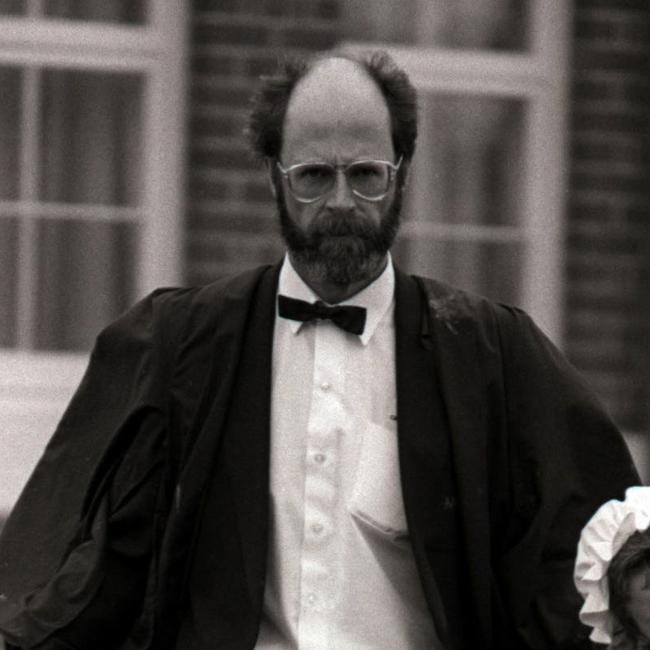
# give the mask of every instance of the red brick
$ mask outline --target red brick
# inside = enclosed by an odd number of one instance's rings
[[[616,32],[616,26],[609,21],[595,19],[590,16],[586,18],[579,17],[574,26],[574,33],[577,38],[595,39],[611,37]]]
[[[588,130],[601,130],[605,132],[639,133],[648,126],[648,119],[647,114],[630,114],[626,115],[608,114],[595,114],[588,110],[583,109],[575,112],[571,118],[572,126],[579,131]]]
[[[265,9],[267,14],[273,16],[280,16],[297,19],[300,18],[315,18],[327,20],[336,20],[339,16],[340,12],[339,5],[340,0],[266,0],[266,4]]]
[[[237,169],[246,170],[250,168],[252,164],[252,155],[246,150],[235,149],[227,146],[205,146],[199,143],[194,143],[190,150],[190,164],[199,168],[205,167],[210,168]]]
[[[279,236],[270,234],[257,236],[247,233],[243,234],[239,233],[234,234],[217,232],[213,230],[193,233],[188,242],[190,255],[196,260],[207,259],[214,260],[221,264],[229,265],[240,262],[246,265],[242,269],[249,268],[253,265],[263,263],[273,263],[281,257],[283,250],[283,246]]]
[[[240,134],[244,125],[242,119],[239,119],[232,115],[220,115],[216,113],[212,115],[192,115],[190,125],[192,132],[200,136],[232,136],[236,134]]]
[[[208,12],[217,11],[221,13],[229,13],[238,11],[240,7],[240,3],[239,0],[193,0],[192,6],[194,15],[204,12]]]
[[[206,44],[212,44],[229,45],[233,44],[240,45],[247,44],[259,46],[267,43],[268,39],[269,31],[267,27],[262,25],[244,24],[231,23],[233,24],[203,23],[199,23],[194,26],[194,40],[197,45]]]
[[[272,198],[271,190],[268,183],[265,179],[259,182],[254,182],[250,181],[245,184],[243,195],[245,199],[255,201],[270,201]]]
[[[647,228],[650,221],[650,200],[648,200],[645,205],[632,205],[626,209],[626,215],[630,223],[637,223]],[[649,236],[646,234],[646,241]]]
[[[643,339],[650,349],[643,314],[648,312],[650,241],[647,231],[650,215],[648,134],[649,120],[647,111],[650,95],[647,72],[650,59],[648,32],[650,4],[647,0],[575,0],[574,47],[571,58],[572,72],[571,141],[567,236],[566,294],[568,348],[621,425],[650,428],[648,351],[643,358]],[[339,24],[341,0],[217,0],[195,4],[193,75],[193,112],[189,146],[191,152],[188,217],[188,277],[193,281],[243,269],[259,261],[272,262],[283,251],[264,173],[253,163],[238,132],[244,121],[252,80],[275,69],[277,57],[289,51],[331,47],[345,31]],[[211,117],[210,108],[218,107],[223,117]],[[236,54],[222,51],[225,44]]]
[[[329,20],[335,20],[341,18],[341,6],[339,1],[335,0],[320,0],[317,2],[318,14],[321,18]]]
[[[648,5],[646,0],[574,0],[577,15],[579,16],[581,12],[597,10],[610,10],[614,15],[619,9],[623,12],[639,13],[642,16],[647,16]]]
[[[642,51],[632,52],[610,51],[604,51],[601,49],[586,48],[577,52],[574,58],[574,63],[576,70],[599,68],[605,70],[620,70],[635,69],[635,70],[647,68],[650,63],[650,53]]]
[[[229,84],[225,81],[211,81],[209,77],[195,77],[191,89],[191,97],[192,101],[200,104],[216,104],[221,106],[242,107],[247,106],[251,96],[252,88],[245,85],[239,85]]]
[[[248,75],[254,78],[272,73],[278,65],[279,57],[279,52],[261,55],[257,54],[250,54],[247,58],[247,66],[246,70]]]
[[[266,233],[275,236],[278,231],[277,221],[270,208],[265,214],[254,214],[246,209],[246,205],[242,204],[239,211],[224,210],[217,204],[209,206],[196,202],[190,204],[188,215],[193,227],[193,232],[203,231],[209,233],[215,231],[215,225],[218,225],[220,231],[229,233],[254,234]]]
[[[630,81],[623,86],[621,94],[623,98],[632,102],[639,102],[647,107],[650,100],[650,82],[646,75],[646,78],[640,77],[638,81]]]
[[[598,161],[609,162],[625,162],[640,165],[644,165],[644,157],[648,155],[643,146],[639,141],[609,140],[604,139],[598,140],[594,138],[583,138],[575,137],[571,145],[571,149],[572,157],[576,160]]]
[[[213,53],[204,53],[194,54],[191,58],[191,69],[192,73],[201,75],[206,74],[216,74],[225,76],[235,72],[237,65],[234,57],[215,52]]]
[[[331,31],[296,27],[286,29],[281,32],[281,40],[283,45],[292,48],[301,48],[318,50],[331,48],[339,39],[339,35]]]
[[[640,173],[634,177],[630,176],[614,175],[605,173],[595,174],[584,172],[578,172],[574,171],[571,175],[571,184],[576,190],[585,189],[596,189],[613,193],[645,195],[648,191],[648,180],[646,176]]]
[[[611,82],[603,80],[596,81],[578,78],[573,85],[573,95],[576,100],[599,100],[605,97],[616,95],[615,88]]]

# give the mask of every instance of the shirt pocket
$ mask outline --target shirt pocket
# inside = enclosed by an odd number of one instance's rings
[[[397,439],[397,432],[371,422],[365,430],[354,484],[348,508],[351,515],[363,530],[383,537],[392,542],[408,539],[408,531],[406,522],[400,478]]]

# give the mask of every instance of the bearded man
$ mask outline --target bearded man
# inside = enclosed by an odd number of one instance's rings
[[[249,132],[254,149],[266,162],[288,251],[282,261],[202,288],[158,290],[100,334],[85,378],[6,526],[0,547],[0,627],[11,647],[49,649],[375,649],[496,650],[588,647],[587,631],[577,620],[580,601],[571,581],[580,529],[600,503],[621,496],[638,478],[622,439],[572,369],[524,313],[395,269],[389,251],[398,229],[401,199],[416,141],[416,94],[407,77],[384,53],[361,58],[331,53],[287,65],[265,80],[253,103]]]

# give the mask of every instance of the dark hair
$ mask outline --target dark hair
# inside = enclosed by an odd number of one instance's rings
[[[392,140],[397,160],[401,157],[408,163],[413,156],[417,134],[417,94],[406,73],[398,67],[390,56],[381,50],[357,56],[346,52],[332,51],[320,54],[312,58],[288,58],[282,61],[273,75],[262,77],[262,85],[253,96],[247,132],[253,152],[261,158],[278,159],[282,148],[283,126],[288,104],[295,85],[322,61],[331,58],[344,58],[358,64],[378,86],[387,104],[391,121]]]
[[[608,572],[609,600],[610,610],[627,634],[636,639],[640,633],[634,621],[627,611],[627,605],[630,598],[631,580],[639,574],[645,575],[645,586],[650,589],[650,529],[643,531],[638,531],[631,535],[614,557],[609,565]]]

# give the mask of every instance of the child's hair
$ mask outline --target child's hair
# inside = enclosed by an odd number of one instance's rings
[[[600,506],[582,530],[578,542],[574,572],[575,587],[585,600],[579,614],[580,622],[591,627],[590,640],[596,643],[622,648],[621,643],[650,648],[649,639],[645,639],[648,617],[639,608],[640,602],[647,602],[650,594],[650,486],[634,486],[626,490],[624,500],[613,499]],[[630,612],[638,619],[641,612],[644,616],[638,627]],[[637,602],[638,596],[643,596],[643,601]],[[638,595],[639,588],[647,591]]]
[[[610,563],[607,574],[610,610],[628,635],[634,638],[638,638],[640,633],[634,621],[628,612],[627,608],[630,598],[631,583],[633,578],[640,574],[644,576],[644,589],[650,589],[650,528],[632,534],[616,554]]]

